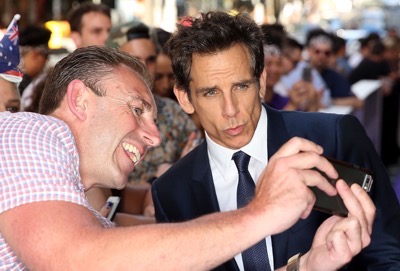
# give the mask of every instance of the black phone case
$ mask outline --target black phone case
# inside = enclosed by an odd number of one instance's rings
[[[371,188],[373,182],[372,173],[370,170],[359,167],[359,166],[340,161],[326,157],[330,161],[337,171],[339,175],[338,179],[342,179],[350,186],[354,183],[358,184],[367,192],[369,192]],[[311,187],[311,190],[315,193],[316,197],[316,201],[314,207],[314,209],[331,214],[335,215],[344,216],[348,216],[348,211],[343,201],[339,195],[333,196],[329,196],[324,192],[315,187]],[[335,186],[337,179],[332,179],[328,178],[326,174],[322,172],[317,169],[314,169],[320,172],[323,176],[327,178],[330,183]]]
[[[309,67],[304,67],[302,73],[302,80],[306,81],[307,82],[311,82],[312,80],[311,68]]]

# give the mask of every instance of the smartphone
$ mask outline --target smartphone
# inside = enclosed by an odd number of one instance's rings
[[[315,170],[319,171],[323,176],[327,178],[330,183],[334,186],[337,180],[342,178],[349,186],[355,183],[359,184],[366,192],[370,192],[373,182],[372,172],[369,170],[352,164],[327,157],[337,171],[339,175],[338,179],[332,179],[328,178],[326,174],[316,169]],[[311,190],[315,193],[316,197],[316,201],[313,209],[335,215],[344,216],[344,217],[348,215],[348,211],[343,201],[339,195],[333,196],[329,196],[324,192],[320,190],[316,187],[311,187]]]
[[[107,216],[108,219],[111,220],[113,219],[116,212],[116,210],[120,201],[120,197],[116,196],[110,196],[107,200],[106,204],[108,205],[106,206],[110,206],[111,209]]]
[[[302,73],[302,80],[307,82],[311,82],[312,80],[311,67],[306,66],[306,67],[303,68]]]

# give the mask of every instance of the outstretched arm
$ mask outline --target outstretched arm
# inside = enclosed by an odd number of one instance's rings
[[[67,269],[88,270],[110,269],[117,270],[156,270],[162,262],[163,270],[209,270],[234,256],[265,237],[285,230],[302,217],[307,217],[316,199],[307,185],[316,186],[331,195],[335,194],[335,189],[318,173],[310,168],[317,167],[331,178],[336,178],[337,174],[332,165],[322,156],[322,148],[305,139],[293,138],[288,142],[272,157],[268,166],[264,171],[259,182],[255,199],[247,206],[235,211],[211,214],[189,222],[173,224],[159,224],[107,229],[103,228],[87,208],[77,204],[61,201],[47,201],[21,205],[0,214],[0,232],[15,253],[32,270],[63,270]],[[195,250],[196,256],[192,257]]]

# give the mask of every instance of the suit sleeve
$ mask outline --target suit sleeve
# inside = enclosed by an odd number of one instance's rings
[[[153,202],[155,210],[155,214],[156,222],[158,223],[165,222],[170,222],[169,218],[168,218],[166,213],[164,211],[160,202],[159,195],[157,189],[158,188],[157,184],[157,180],[155,180],[152,185],[151,191],[152,189],[152,194]]]
[[[358,267],[360,266],[368,266],[368,270],[372,271],[383,270],[387,271],[392,270],[400,270],[400,209],[398,200],[392,187],[388,173],[373,145],[361,124],[354,116],[344,116],[337,121],[337,156],[339,158],[372,170],[374,182],[370,194],[377,208],[373,228],[371,244],[360,253],[351,263],[346,270],[366,270]]]

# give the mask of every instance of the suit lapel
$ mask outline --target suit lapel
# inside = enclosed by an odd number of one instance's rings
[[[290,139],[290,137],[282,115],[280,112],[269,107],[264,105],[267,111],[268,127],[268,159],[277,152],[280,147]]]
[[[196,156],[193,161],[195,166],[190,186],[200,214],[206,214],[220,211],[213,181],[208,157],[206,141],[203,141],[198,148]],[[268,159],[286,142],[291,138],[286,127],[284,119],[280,112],[265,106],[267,111],[268,123]],[[288,258],[287,253],[288,250],[287,243],[289,231],[285,231],[285,232],[272,236],[274,258],[275,268],[285,265]],[[239,270],[235,261],[231,260],[223,265],[229,270]]]

